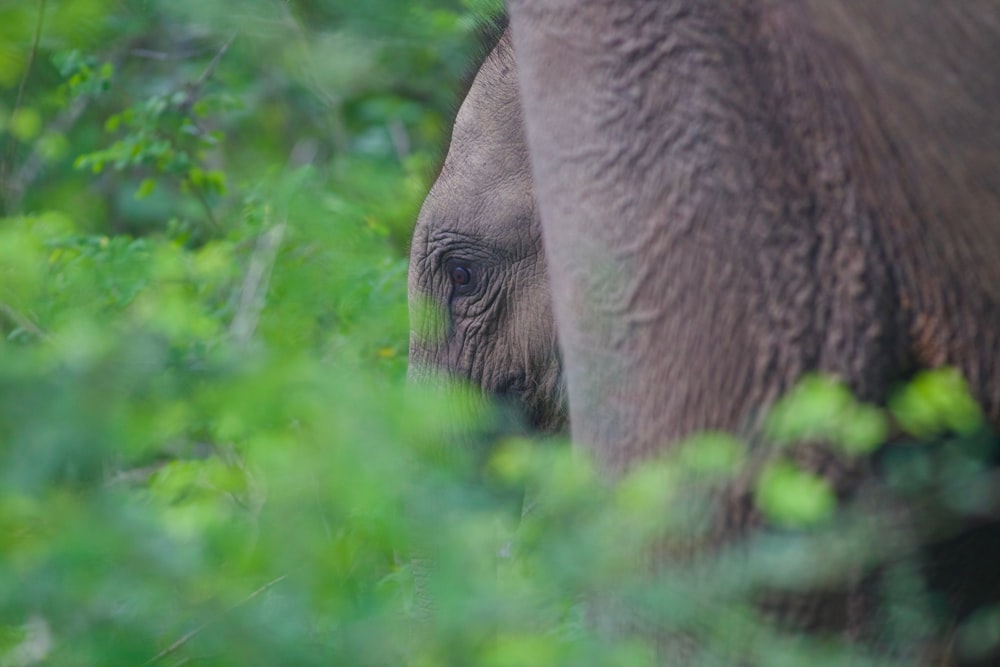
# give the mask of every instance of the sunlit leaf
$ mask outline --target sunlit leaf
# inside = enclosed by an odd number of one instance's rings
[[[820,523],[831,516],[836,507],[836,499],[829,481],[802,470],[787,462],[779,461],[766,466],[758,478],[755,490],[755,498],[758,506],[768,519],[779,525],[793,527],[803,527]]]
[[[892,398],[890,405],[893,415],[907,431],[920,436],[925,436],[947,430],[965,434],[971,433],[980,428],[983,422],[982,412],[970,394],[965,380],[957,370],[949,368],[921,372]]]

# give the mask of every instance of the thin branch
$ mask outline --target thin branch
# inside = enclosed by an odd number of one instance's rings
[[[205,53],[208,49],[200,49],[174,53],[140,48],[137,48],[129,50],[128,55],[140,58],[159,61],[184,60],[191,58],[198,57]]]
[[[238,32],[234,32],[226,42],[222,46],[209,63],[198,79],[194,84],[194,90],[196,91],[201,88],[214,73],[217,68],[219,63],[224,55],[228,50],[238,35]]]
[[[19,84],[14,106],[10,118],[16,117],[22,104],[24,91],[34,62],[36,58],[40,42],[46,9],[46,0],[39,0],[39,8],[32,45],[24,71]],[[0,166],[0,187],[4,199],[6,199],[7,191],[7,174],[12,164],[14,157],[14,138],[12,134],[8,136],[6,151],[6,158]],[[5,208],[4,202],[0,200],[0,204]]]
[[[46,9],[46,0],[39,0],[39,8],[31,50],[26,64],[24,73],[19,84],[17,95],[12,113],[14,116],[21,105],[25,88],[34,62],[36,58],[44,21],[44,17]]]
[[[242,285],[237,311],[230,326],[230,334],[237,344],[244,345],[250,341],[256,328],[266,300],[270,277],[278,250],[285,231],[286,225],[282,223],[275,226],[260,236],[253,254]]]
[[[40,144],[36,142],[35,147],[17,170],[8,180],[6,189],[8,214],[15,214],[20,211],[23,194],[45,168],[45,158]],[[73,100],[69,108],[65,111],[52,123],[46,128],[45,133],[63,134],[72,127],[87,108],[91,100],[91,96],[80,96]]]
[[[388,123],[387,128],[398,160],[402,164],[411,151],[411,141],[404,124],[398,118],[394,118]]]
[[[163,468],[166,463],[165,461],[160,461],[151,465],[106,473],[105,485],[109,487],[119,485],[128,486],[133,485],[146,484],[150,479],[154,475]]]
[[[43,340],[47,338],[46,332],[29,318],[18,311],[8,304],[0,302],[0,314],[4,315],[17,326]]]
[[[219,619],[215,618],[208,621],[186,633],[172,643],[156,655],[144,663],[144,665],[151,665],[174,653],[209,626]],[[260,595],[267,591],[288,577],[287,573],[286,575],[282,575],[260,587],[245,598],[228,608],[221,616],[230,613],[239,607],[248,603]]]
[[[204,192],[198,186],[191,186],[196,197],[203,209],[210,226],[215,232],[219,232],[222,228],[213,212],[210,204]]]
[[[287,3],[280,3],[283,14],[284,22],[296,36],[296,43],[302,62],[302,78],[307,87],[326,105],[330,112],[328,116],[332,139],[337,152],[344,153],[348,150],[349,137],[343,118],[343,98],[326,87],[315,74],[308,44],[308,37],[305,30],[292,12]]]
[[[190,108],[195,102],[202,88],[214,73],[222,59],[238,35],[238,31],[232,34],[216,53],[196,81],[185,86],[186,90],[185,100],[179,107],[185,114],[190,116],[190,120],[198,127],[199,131],[204,132],[198,123],[196,118],[190,113]],[[219,231],[221,228],[204,193],[196,186],[193,193],[205,212],[207,220],[214,231]]]

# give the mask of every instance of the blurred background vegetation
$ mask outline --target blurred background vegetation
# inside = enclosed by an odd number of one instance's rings
[[[563,445],[506,437],[489,452],[452,446],[458,388],[410,393],[405,386],[407,330],[405,287],[407,237],[444,147],[462,83],[478,51],[477,28],[500,6],[495,0],[28,0],[0,5],[0,665],[508,665],[653,665],[653,644],[641,633],[606,632],[587,618],[587,600],[616,598],[716,643],[708,663],[735,650],[779,664],[862,664],[857,649],[777,636],[755,619],[746,581],[732,575],[731,553],[656,575],[635,571],[635,556],[653,542],[702,525],[695,497],[737,474],[743,448],[724,436],[709,436],[610,490]],[[781,534],[761,546],[751,575],[772,582],[791,571],[807,581],[810,561],[844,525],[832,517],[836,500],[825,482],[786,464],[766,470],[757,491],[759,505],[779,525],[811,527],[817,540],[802,542]],[[830,437],[854,455],[867,453],[888,433],[889,413],[854,403],[842,388],[816,378],[773,419],[775,438]],[[979,416],[946,373],[901,396],[893,412],[913,433],[976,432]],[[987,474],[983,448],[965,447],[947,467],[908,461],[919,483],[946,489]],[[990,610],[968,634],[973,651],[990,650],[997,614]],[[976,512],[995,499],[983,489],[971,508],[964,493],[954,512]],[[913,611],[900,637],[933,623]],[[860,531],[851,558],[861,561],[871,535]],[[465,416],[485,432],[490,416]],[[664,521],[668,506],[688,509]]]

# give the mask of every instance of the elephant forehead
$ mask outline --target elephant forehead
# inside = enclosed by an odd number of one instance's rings
[[[506,36],[491,53],[480,69],[456,117],[451,143],[441,171],[422,209],[418,226],[426,227],[428,237],[435,237],[437,232],[453,231],[482,237],[484,241],[510,246],[528,241],[534,245],[541,230],[535,219],[531,172],[518,97],[515,71]]]
[[[456,177],[448,178],[443,175],[435,185],[424,204],[418,222],[418,233],[432,246],[448,243],[449,239],[458,238],[519,255],[537,252],[541,234],[541,228],[536,216],[530,179],[510,176],[485,177],[483,173],[456,172]]]
[[[456,171],[497,177],[515,175],[528,179],[530,170],[521,112],[514,74],[491,67],[489,59],[476,78],[457,114],[451,142],[442,172],[446,177]]]

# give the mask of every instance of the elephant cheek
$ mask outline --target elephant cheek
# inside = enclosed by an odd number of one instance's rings
[[[445,308],[435,299],[427,294],[411,294],[408,306],[411,336],[410,341],[411,360],[415,351],[434,349],[444,345],[448,334],[449,320]]]
[[[446,348],[449,327],[447,314],[442,306],[432,297],[411,291],[409,303],[410,334],[408,368],[407,377],[409,382],[419,384],[441,384],[440,369],[446,368],[446,359],[442,358],[442,350]]]
[[[432,371],[433,367],[430,361],[430,354],[423,342],[423,337],[413,330],[410,337],[407,377],[408,382],[412,384],[427,384],[431,382],[433,373]]]
[[[428,366],[424,363],[416,362],[412,353],[411,353],[407,370],[407,382],[413,385],[426,385],[431,383],[432,374]]]

